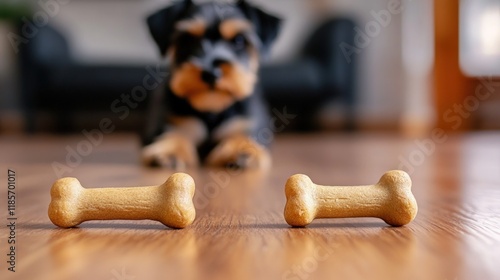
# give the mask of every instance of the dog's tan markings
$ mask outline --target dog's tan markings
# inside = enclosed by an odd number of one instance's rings
[[[252,26],[248,21],[240,19],[230,19],[223,21],[219,26],[219,30],[221,34],[224,39],[229,40],[233,39],[236,35],[252,30]]]
[[[205,34],[207,27],[207,25],[205,21],[201,18],[192,18],[194,19],[190,19],[179,21],[176,25],[176,30],[182,32],[186,32],[192,35],[196,36],[201,37]]]
[[[174,94],[180,97],[187,97],[190,93],[206,91],[209,90],[209,86],[202,82],[201,77],[201,69],[191,63],[184,63],[178,68],[173,71],[172,76],[170,83],[170,86]]]
[[[218,113],[232,105],[236,99],[236,96],[233,92],[217,86],[215,89],[212,89],[201,80],[201,69],[191,63],[183,63],[180,67],[173,71],[172,78],[170,82],[170,86],[174,94],[179,97],[187,99],[192,107],[199,111],[204,112]]]
[[[256,73],[258,70],[260,65],[259,64],[260,59],[258,51],[253,47],[252,46],[249,50],[249,54],[250,58],[249,67],[250,71]]]
[[[208,85],[201,80],[201,69],[190,63],[183,63],[180,67],[173,71],[172,78],[170,82],[170,86],[174,94],[182,98],[186,98],[193,107],[199,111],[217,113],[226,109],[238,100],[242,100],[252,94],[257,78],[256,74],[243,68],[241,65],[235,64],[234,65],[228,64],[221,65],[221,69],[223,73],[222,77],[216,84],[215,89],[210,89]]]
[[[247,97],[252,94],[257,78],[257,74],[251,71],[248,71],[238,64],[228,65],[230,64],[224,64],[226,65],[221,65],[221,67],[223,74],[221,79],[217,83],[218,88],[232,93],[234,97],[238,100],[245,99],[243,98]]]
[[[233,167],[249,169],[268,169],[271,165],[271,158],[266,148],[265,148],[246,135],[236,135],[226,139],[214,148],[207,158],[207,164],[211,166],[222,167]]]
[[[255,121],[251,119],[242,117],[233,117],[220,125],[213,133],[213,139],[217,141],[221,141],[227,138],[238,135],[249,135],[255,129],[256,125]]]
[[[188,96],[188,100],[193,108],[197,109],[199,111],[204,112],[217,113],[221,112],[231,106],[235,101],[235,99],[229,92],[217,90],[206,90],[208,91],[197,92]]]
[[[197,145],[203,142],[207,138],[208,134],[207,128],[202,121],[197,118],[193,117],[181,117],[176,116],[168,118],[168,123],[174,126],[174,131],[183,135],[193,143]]]
[[[198,166],[198,157],[196,147],[187,137],[180,133],[173,131],[162,134],[154,143],[153,143],[143,148],[142,155],[142,161],[144,165],[151,166],[158,165],[162,167],[166,167],[177,170],[183,170],[191,166]]]

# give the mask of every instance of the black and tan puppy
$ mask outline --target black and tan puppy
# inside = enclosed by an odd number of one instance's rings
[[[257,74],[260,62],[269,52],[271,44],[277,37],[280,23],[278,19],[243,1],[233,4],[215,2],[211,3],[195,4],[190,0],[177,3],[154,14],[147,19],[151,33],[161,52],[169,60],[170,76],[165,89],[160,94],[163,98],[154,100],[152,111],[163,113],[152,117],[149,130],[144,140],[143,158],[144,164],[168,167],[178,169],[197,165],[200,161],[213,166],[227,166],[241,168],[267,168],[270,164],[270,158],[264,142],[259,139],[259,132],[269,124],[267,110],[262,101],[262,94],[258,85]]]

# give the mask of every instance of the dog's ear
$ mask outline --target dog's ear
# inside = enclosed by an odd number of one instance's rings
[[[243,0],[238,0],[238,7],[242,10],[245,15],[254,25],[256,32],[261,40],[264,51],[268,51],[273,43],[277,38],[281,28],[281,19],[267,13],[258,8],[251,5],[247,3]]]
[[[151,15],[147,18],[147,22],[150,32],[158,47],[162,55],[165,55],[166,52],[171,43],[171,39],[175,26],[176,22],[187,12],[189,8],[193,5],[192,0],[183,0],[185,1],[178,2],[173,5],[163,9]]]

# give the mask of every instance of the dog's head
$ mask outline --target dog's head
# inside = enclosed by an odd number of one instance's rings
[[[180,98],[185,98],[197,111],[215,113],[223,111],[237,101],[245,99],[253,93],[260,61],[262,56],[267,56],[271,45],[278,35],[280,20],[243,1],[233,4],[216,2],[200,4],[193,4],[191,0],[187,0],[177,3],[152,15],[148,19],[148,23],[151,33],[163,55],[169,59],[172,73],[170,87],[173,93]]]

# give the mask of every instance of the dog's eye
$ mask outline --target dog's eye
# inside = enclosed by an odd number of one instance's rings
[[[241,34],[237,35],[231,41],[235,48],[235,49],[240,50],[244,49],[246,46],[247,42],[245,37]]]

